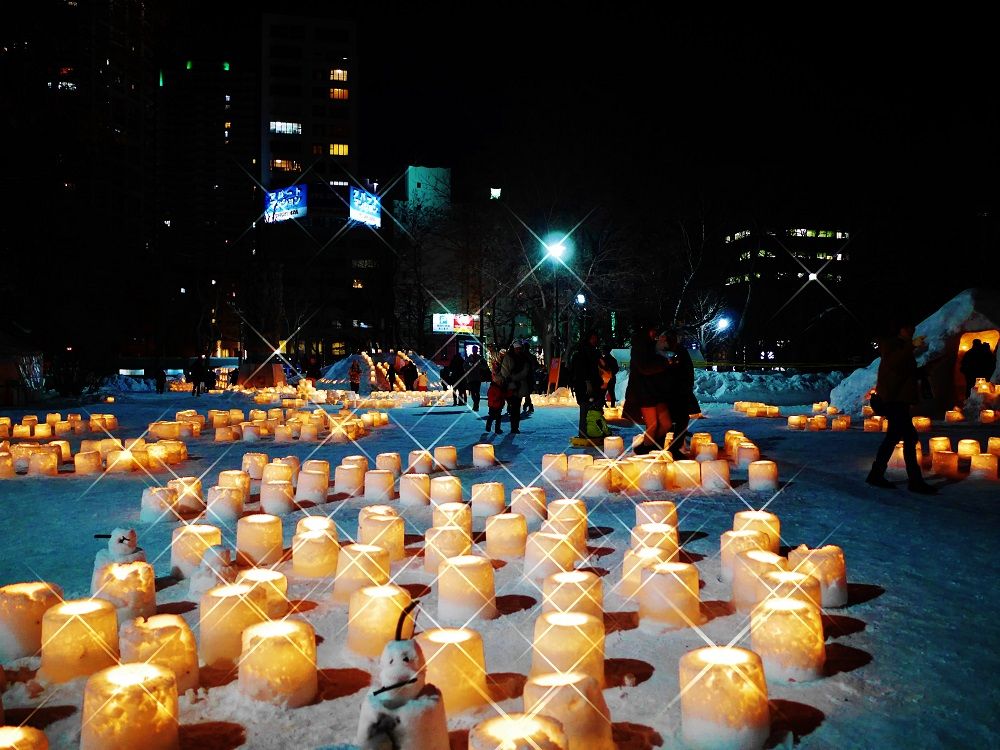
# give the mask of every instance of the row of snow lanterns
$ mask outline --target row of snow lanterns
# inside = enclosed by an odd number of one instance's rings
[[[565,387],[555,389],[551,394],[530,394],[530,398],[533,405],[537,407],[552,406],[561,406],[576,405],[576,402],[569,388]]]
[[[0,415],[0,439],[39,438],[50,438],[54,436],[72,433],[97,432],[107,432],[118,428],[118,420],[114,414],[91,414],[85,419],[80,413],[69,413],[64,421],[61,413],[48,413],[43,423],[37,415],[24,415],[19,423],[13,423],[11,417]]]
[[[165,470],[168,466],[177,464],[188,458],[185,444],[178,440],[160,440],[155,443],[147,444],[143,438],[121,440],[116,438],[104,438],[95,440],[82,439],[79,451],[73,455],[69,442],[64,440],[53,440],[43,445],[32,443],[17,443],[10,445],[0,441],[0,478],[12,478],[18,473],[25,473],[30,476],[58,476],[60,465],[72,461],[74,474],[89,475],[103,473],[125,473],[138,470],[153,471]]]
[[[747,416],[753,418],[776,418],[781,416],[780,407],[766,404],[762,402],[736,401],[734,404],[734,410]]]
[[[928,439],[928,450],[924,452],[921,443],[917,441],[916,452],[918,462],[940,476],[958,478],[967,472],[969,476],[996,480],[998,476],[998,462],[1000,462],[1000,437],[989,437],[986,452],[982,452],[982,445],[978,440],[969,438],[959,440],[954,451],[950,437],[944,436],[936,436]],[[896,445],[888,466],[894,468],[905,468],[905,459],[903,453],[903,442]]]

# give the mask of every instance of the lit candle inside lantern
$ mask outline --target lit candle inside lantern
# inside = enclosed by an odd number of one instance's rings
[[[180,615],[161,614],[133,620],[122,625],[120,634],[121,658],[122,663],[150,663],[169,669],[174,673],[179,694],[191,689],[197,689],[199,685],[199,665],[195,637],[189,626]]]
[[[72,454],[69,442],[64,440],[53,440],[48,443],[50,448],[58,448],[60,452],[60,462],[64,463],[69,462],[72,458]]]
[[[727,531],[722,534],[720,543],[721,553],[721,560],[722,580],[727,583],[732,583],[734,564],[737,553],[750,549],[771,550],[771,537],[767,532],[759,528],[746,528],[739,530]]]
[[[436,686],[441,690],[447,715],[451,716],[466,710],[479,707],[490,701],[486,686],[486,674],[483,641],[480,633],[468,628],[436,628],[424,631],[416,637],[427,666],[427,682]]]
[[[733,565],[732,592],[732,600],[737,612],[748,613],[758,601],[758,595],[761,585],[759,579],[765,573],[773,571],[789,569],[788,561],[779,555],[765,550],[750,549],[736,553]]]
[[[381,453],[376,456],[376,469],[392,472],[394,478],[398,478],[402,474],[401,458],[399,453],[393,452]]]
[[[998,456],[988,453],[984,453],[971,456],[970,463],[970,477],[977,477],[994,480],[998,478]]]
[[[672,463],[674,471],[674,482],[679,489],[689,489],[699,487],[701,483],[701,474],[702,466],[699,462],[691,460],[681,460]]]
[[[637,486],[639,490],[647,492],[668,489],[672,484],[672,471],[671,462],[665,461],[657,457],[632,458],[632,463],[639,467],[638,471]]]
[[[17,438],[31,438],[32,427],[29,425],[13,425],[12,430],[12,437]]]
[[[150,471],[161,471],[166,470],[171,463],[171,449],[161,441],[156,443],[147,445],[147,455]]]
[[[605,684],[604,671],[604,649],[605,631],[603,621],[599,618],[579,612],[550,612],[539,615],[535,622],[530,676],[553,672],[579,672],[592,676],[603,689]]]
[[[811,603],[818,607],[822,606],[822,598],[820,581],[815,576],[798,571],[771,571],[760,576],[759,580],[758,601],[764,601],[777,598],[785,598],[800,599]]]
[[[929,452],[932,454],[937,451],[951,451],[952,447],[950,438],[945,436],[936,436],[928,439]]]
[[[215,428],[214,442],[233,442],[238,436],[237,428],[230,426],[221,426]]]
[[[622,571],[622,576],[618,586],[618,594],[625,598],[632,598],[640,588],[642,569],[651,565],[661,562],[668,562],[676,553],[670,550],[653,547],[643,547],[626,550],[623,558]]]
[[[274,620],[286,614],[288,610],[287,587],[288,586],[286,576],[280,572],[267,568],[251,568],[238,572],[236,583],[258,588],[264,592],[266,615]]]
[[[453,502],[461,502],[462,498],[462,488],[460,478],[452,476],[447,476],[430,479],[430,500],[432,504],[437,504]]]
[[[592,463],[584,467],[583,471],[581,492],[579,493],[584,497],[603,497],[611,492],[611,473],[609,467],[602,464]]]
[[[964,420],[964,415],[961,410],[956,408],[951,410],[946,411],[945,416],[945,422],[959,422]]]
[[[678,562],[661,562],[640,569],[641,583],[638,591],[640,627],[657,632],[667,629],[678,629],[699,624],[701,620],[698,570],[694,565]]]
[[[299,534],[312,531],[322,531],[335,541],[339,539],[336,525],[332,518],[320,515],[314,515],[300,518],[296,526],[296,534]]]
[[[168,481],[167,486],[176,490],[178,497],[177,505],[179,509],[188,510],[194,512],[199,512],[203,511],[205,506],[202,497],[202,484],[199,478],[195,477],[179,477]]]
[[[593,465],[593,456],[589,454],[573,454],[568,456],[567,467],[567,476],[572,479],[582,479],[586,468]]]
[[[778,489],[778,472],[776,462],[768,460],[758,460],[750,463],[748,467],[748,489],[753,490],[774,491]]]
[[[178,694],[175,674],[170,670],[154,664],[125,664],[105,669],[91,676],[86,683],[82,707],[81,750],[122,750],[126,748],[146,748],[150,750],[173,750],[179,746],[178,711]]]
[[[705,647],[682,655],[679,664],[682,730],[682,737],[687,746],[699,750],[717,750],[721,748],[762,749],[770,734],[770,716],[763,664],[759,656],[751,651],[733,647]]]
[[[74,469],[77,474],[85,475],[92,474],[98,474],[102,471],[101,462],[101,455],[99,451],[80,451],[74,457]]]
[[[864,405],[862,408],[862,418],[868,418],[874,416],[874,411],[870,405]]]
[[[386,502],[394,499],[394,486],[395,476],[392,471],[386,470],[372,470],[366,472],[364,476],[364,496],[366,501],[381,502]]]
[[[592,572],[575,570],[555,573],[544,578],[542,612],[579,612],[599,618],[603,618],[603,584],[601,578]]]
[[[439,566],[444,559],[468,554],[471,550],[471,539],[464,529],[458,526],[450,525],[451,526],[430,527],[425,533],[425,545],[424,570],[430,573],[437,574]]]
[[[432,515],[432,526],[444,526],[453,525],[458,526],[464,530],[471,539],[472,533],[472,516],[471,507],[464,503],[456,502],[438,504],[433,510]]]
[[[276,460],[269,463],[265,464],[261,472],[261,482],[284,481],[291,483],[296,472],[294,466],[281,460]]]
[[[545,490],[540,487],[523,487],[514,489],[511,493],[511,512],[523,515],[528,522],[544,520],[547,515]]]
[[[405,556],[404,538],[405,539],[404,519],[394,514],[369,514],[359,517],[359,528],[358,543],[381,547],[388,553],[390,561],[402,560]]]
[[[568,458],[566,454],[558,453],[560,454],[544,454],[542,458],[542,476],[551,481],[560,481],[566,479],[568,474]]]
[[[314,442],[318,440],[319,434],[319,426],[314,424],[301,424],[299,431],[298,438],[301,442]]]
[[[928,432],[931,428],[931,421],[929,417],[919,416],[912,417],[912,423],[917,432]]]
[[[428,474],[432,473],[435,467],[434,458],[430,452],[425,450],[415,450],[409,452],[408,459],[407,472],[419,474]]]
[[[62,600],[62,590],[58,585],[43,582],[26,582],[6,585],[0,588],[0,663],[5,663],[27,656],[34,656],[42,646],[42,621],[44,613]]]
[[[788,562],[793,570],[814,576],[820,581],[823,608],[832,608],[845,606],[848,601],[848,590],[845,559],[841,548],[833,544],[810,550],[806,545],[801,545],[789,552]]]
[[[41,664],[38,674],[40,679],[50,683],[62,683],[77,677],[90,674],[115,664],[118,660],[118,626],[115,608],[111,603],[100,599],[81,599],[62,602],[47,609],[42,616]]]
[[[736,452],[736,463],[741,468],[747,468],[749,464],[760,459],[760,455],[758,447],[753,442],[743,441],[738,444]]]
[[[239,519],[237,523],[237,552],[250,564],[256,566],[269,566],[280,562],[283,552],[282,522],[279,517],[264,513],[250,515]]]
[[[224,470],[219,473],[218,484],[221,487],[233,488],[238,490],[242,502],[246,503],[250,501],[251,481],[250,475],[241,470]]]
[[[769,545],[768,549],[772,552],[777,553],[780,547],[780,535],[781,529],[780,520],[775,514],[765,511],[741,511],[734,514],[733,525],[733,530],[760,530],[769,536]]]
[[[262,622],[248,626],[242,633],[242,652],[239,662],[238,683],[240,692],[252,699],[291,708],[307,705],[315,698],[318,687],[315,631],[309,623],[301,620],[288,619],[276,622]]]
[[[47,737],[43,731],[27,726],[0,726],[0,750],[49,750],[49,745]]]
[[[578,553],[572,544],[564,535],[541,532],[528,534],[524,554],[524,576],[536,582],[540,582],[553,573],[572,570],[578,558]]]
[[[435,463],[439,466],[447,470],[452,470],[458,468],[457,454],[457,450],[455,446],[436,446],[433,454]]]
[[[706,432],[697,432],[692,434],[690,442],[691,448],[690,453],[695,456],[698,454],[700,446],[704,444],[708,444],[712,442],[711,434]]]
[[[473,465],[478,468],[485,468],[493,466],[496,462],[494,448],[493,444],[477,444],[473,446]]]
[[[545,750],[568,750],[569,745],[560,722],[543,715],[509,713],[477,723],[469,736],[469,750],[526,750],[530,748],[545,748]]]
[[[285,443],[292,442],[293,438],[293,435],[291,427],[284,425],[276,425],[274,429],[275,443]]]
[[[56,476],[58,473],[58,459],[56,454],[51,452],[39,450],[31,453],[29,457],[28,472],[28,476]]]
[[[763,663],[766,679],[775,682],[804,682],[822,677],[825,660],[824,637],[819,607],[803,599],[783,598],[773,598],[763,602],[753,610],[751,617],[751,638],[753,651],[759,655]]]
[[[189,524],[177,527],[172,531],[171,550],[171,571],[174,576],[180,578],[189,578],[199,566],[207,548],[222,544],[221,531],[217,526],[205,524]]]
[[[981,451],[981,447],[979,441],[974,439],[960,439],[958,443],[957,450],[959,465],[967,468],[971,461],[971,456],[978,455]]]
[[[901,440],[893,449],[888,466],[891,468],[905,468],[904,444]],[[917,442],[915,448],[916,459],[918,463],[922,463],[923,459],[921,443]]]
[[[994,409],[981,409],[979,413],[979,421],[984,424],[993,424],[996,420],[996,413]],[[58,435],[59,431],[57,424],[56,432]]]
[[[212,588],[200,598],[200,625],[199,650],[202,661],[207,666],[221,668],[231,668],[237,664],[242,650],[242,633],[247,627],[267,620],[266,590],[247,584],[233,584]]]
[[[298,531],[292,540],[293,571],[296,575],[309,578],[321,578],[335,575],[337,566],[340,548],[336,538],[336,530],[331,534],[329,530],[322,529]]]
[[[520,557],[524,555],[527,537],[527,522],[523,515],[516,513],[501,513],[489,517],[486,522],[486,552],[490,557],[499,559]]]
[[[957,453],[950,451],[935,451],[932,455],[932,472],[938,475],[948,477],[957,477],[959,474],[959,465]]]
[[[342,547],[339,553],[335,583],[332,595],[333,603],[340,605],[348,605],[352,594],[359,589],[369,586],[379,586],[388,582],[390,565],[389,555],[386,550],[378,546],[359,544],[352,544]]]
[[[261,431],[259,426],[252,423],[245,422],[240,425],[241,431],[241,438],[243,442],[259,442],[261,435]]]
[[[878,417],[869,417],[864,419],[863,426],[863,432],[877,432],[881,431],[881,419]]]
[[[353,592],[349,601],[347,648],[360,655],[375,659],[379,657],[387,643],[395,638],[396,627],[402,613],[411,604],[411,597],[406,590],[392,584],[375,586],[366,586]],[[411,615],[405,621],[401,635],[405,640],[413,637],[413,619]]]
[[[523,694],[524,708],[529,715],[540,714],[549,719],[554,719],[560,724],[567,739],[566,747],[570,750],[613,750],[617,747],[612,738],[612,727],[609,711],[599,685],[593,678],[579,672],[562,672],[537,675],[527,680]],[[541,747],[553,747],[549,743],[535,745]],[[529,743],[523,747],[532,747]]]
[[[352,464],[343,464],[335,468],[335,473],[334,490],[336,494],[358,495],[362,493],[364,488],[364,482],[365,470],[363,466]]]
[[[431,479],[426,473],[417,473],[415,474],[405,474],[400,477],[399,486],[400,504],[405,507],[424,506],[430,504]]]
[[[243,514],[243,502],[242,489],[235,487],[216,486],[209,488],[206,509],[206,514],[212,521],[230,521],[238,519]]]
[[[116,608],[118,621],[122,622],[139,617],[146,617],[156,614],[155,576],[152,565],[143,561],[122,563],[112,563],[104,567],[92,583],[92,597],[108,601]]]
[[[503,512],[505,507],[505,493],[503,484],[499,482],[488,482],[471,485],[471,512],[474,517],[489,517]]]
[[[794,430],[804,430],[807,423],[807,417],[804,415],[792,415],[787,418],[787,428]]]
[[[606,436],[603,441],[603,452],[606,457],[611,458],[616,458],[624,453],[624,439],[620,436]]]

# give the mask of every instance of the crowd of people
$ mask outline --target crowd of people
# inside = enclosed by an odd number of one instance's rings
[[[996,369],[996,352],[992,350],[989,343],[976,338],[963,356],[959,366],[960,371],[964,377],[967,396],[971,394],[977,378],[990,379]]]

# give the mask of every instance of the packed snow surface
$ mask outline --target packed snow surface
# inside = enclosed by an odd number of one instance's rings
[[[737,401],[750,401],[782,406],[809,403],[828,399],[831,391],[845,377],[841,372],[817,373],[804,373],[780,371],[765,371],[719,372],[695,368],[695,394],[700,403],[733,403]],[[616,398],[623,401],[629,378],[628,372],[618,376],[616,384]]]
[[[931,498],[869,487],[862,481],[881,436],[853,428],[845,432],[788,432],[784,420],[746,418],[726,404],[708,404],[692,429],[708,432],[720,443],[727,428],[742,429],[779,468],[782,488],[778,493],[747,491],[745,470],[734,470],[732,490],[654,493],[648,497],[677,502],[684,558],[699,568],[705,625],[654,635],[637,626],[637,605],[614,593],[640,495],[617,494],[589,500],[589,568],[605,576],[607,702],[620,748],[680,747],[678,660],[686,651],[712,643],[750,645],[748,618],[728,609],[729,587],[720,582],[719,536],[732,526],[734,512],[765,506],[780,517],[783,548],[835,544],[843,548],[848,567],[849,605],[825,613],[827,668],[824,678],[804,684],[770,684],[773,747],[830,748],[989,748],[1000,743],[1000,655],[1000,615],[994,566],[1000,537],[998,483],[984,480],[940,481],[941,495]],[[49,478],[21,476],[0,480],[0,502],[5,518],[0,556],[0,584],[43,579],[61,585],[67,598],[87,597],[95,553],[106,544],[92,535],[134,525],[159,578],[158,610],[180,613],[197,629],[199,611],[188,595],[188,583],[169,579],[169,541],[175,523],[139,524],[140,497],[144,486],[166,482],[167,475],[109,475],[99,479],[65,473]],[[375,663],[344,652],[347,611],[331,604],[331,581],[299,580],[283,562],[298,616],[312,623],[319,637],[320,694],[314,704],[290,711],[243,697],[233,676],[205,671],[202,688],[179,698],[182,748],[348,748],[356,733],[359,709]],[[335,466],[347,455],[386,452],[455,444],[466,499],[474,482],[499,481],[511,488],[544,483],[550,499],[575,494],[576,482],[545,483],[539,478],[542,454],[581,451],[567,446],[578,420],[576,407],[539,409],[522,423],[521,436],[484,434],[482,417],[465,408],[409,406],[390,410],[390,423],[352,445],[214,443],[211,436],[187,440],[191,459],[176,468],[180,475],[202,475],[206,493],[221,470],[239,468],[244,451],[327,459]],[[492,696],[503,711],[521,711],[520,687],[530,668],[532,627],[540,609],[538,588],[523,578],[522,562],[514,560],[495,570],[499,619],[471,624],[483,635]],[[8,723],[43,727],[54,750],[78,747],[84,677],[36,692],[30,682],[39,658],[30,657],[5,664],[9,684],[3,696]],[[100,406],[120,417],[119,437],[139,436],[149,422],[188,408],[254,408],[244,395],[201,396],[134,393],[127,402]],[[420,628],[432,627],[437,614],[437,594],[419,556],[393,565],[393,578],[423,600]],[[284,541],[288,547],[298,518],[307,513],[331,515],[343,541],[356,535],[360,499],[331,501],[284,517]],[[399,509],[406,522],[408,550],[418,552],[432,509]],[[1000,426],[939,423],[930,433],[987,440]],[[496,710],[489,707],[449,719],[454,747],[463,747],[464,732]],[[472,445],[491,440],[501,465],[488,469],[472,469]],[[224,526],[225,543],[235,547],[235,524]],[[30,411],[86,411],[70,404]],[[811,395],[799,409],[783,408],[786,413],[810,413]],[[0,411],[18,421],[25,411]]]

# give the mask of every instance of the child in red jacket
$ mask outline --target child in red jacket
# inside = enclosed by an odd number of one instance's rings
[[[488,415],[486,419],[486,431],[490,431],[491,425],[495,419],[495,434],[503,434],[500,425],[501,417],[501,413],[505,405],[507,392],[496,380],[492,380],[487,390],[487,395]]]

